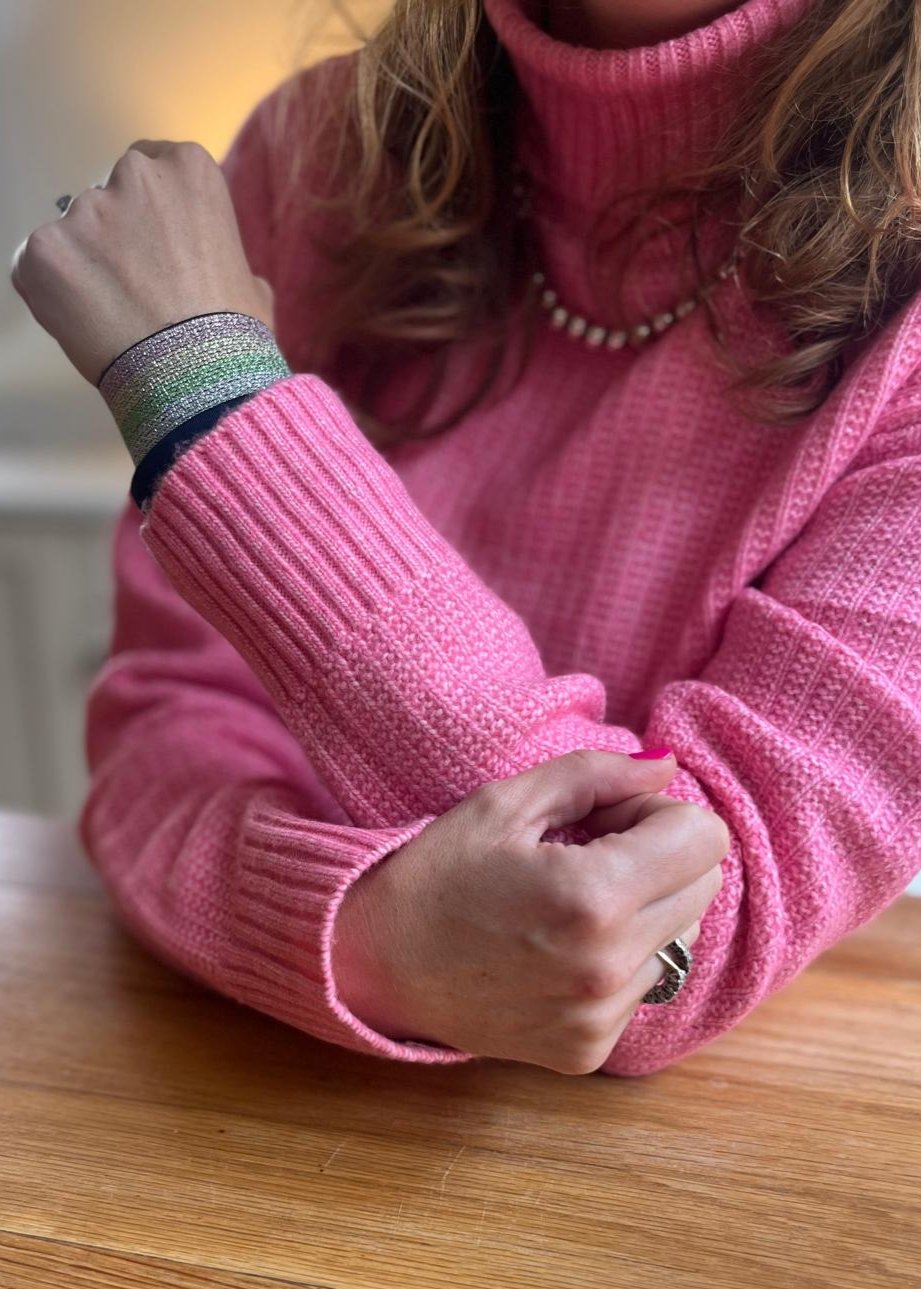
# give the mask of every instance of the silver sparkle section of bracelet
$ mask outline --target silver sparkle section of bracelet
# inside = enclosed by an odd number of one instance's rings
[[[175,427],[208,408],[241,395],[253,394],[291,373],[267,324],[249,315],[228,312],[185,319],[135,344],[115,361],[99,384],[100,393],[110,406],[117,405],[126,386],[137,380],[140,391],[132,406],[140,400],[155,405],[164,398],[168,400],[162,408],[130,429],[116,416],[119,429],[135,465]],[[196,348],[208,340],[212,349],[225,345],[228,357],[257,358],[255,368],[212,381],[202,381],[200,364],[195,360]],[[172,393],[164,394],[169,384]]]
[[[284,370],[273,364],[259,370],[245,373],[210,384],[205,388],[200,388],[178,399],[152,419],[144,422],[126,436],[126,443],[135,465],[162,439],[176,427],[200,412],[239,395],[253,394],[286,375],[292,374],[285,364]]]

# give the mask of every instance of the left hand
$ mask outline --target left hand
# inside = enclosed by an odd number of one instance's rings
[[[232,201],[220,166],[200,143],[136,140],[115,163],[103,188],[87,188],[75,197],[65,215],[35,229],[15,253],[11,281],[37,321],[60,345],[79,373],[94,385],[110,362],[129,347],[161,328],[195,315],[215,311],[236,311],[256,317],[273,327],[272,291],[268,283],[252,273],[246,258]]]

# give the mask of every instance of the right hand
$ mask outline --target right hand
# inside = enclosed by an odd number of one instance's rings
[[[347,892],[337,916],[333,967],[340,999],[364,1022],[389,1038],[439,1043],[478,1055],[536,1064],[566,1074],[591,1073],[604,1063],[646,993],[665,971],[655,953],[679,935],[691,945],[700,933],[699,920],[722,886],[720,862],[731,845],[727,826],[713,811],[656,793],[673,778],[676,759],[634,760],[625,754],[585,750],[569,753],[506,779],[481,786],[405,845],[364,873]],[[600,823],[605,832],[582,845],[540,840],[545,832],[580,822],[589,832]]]

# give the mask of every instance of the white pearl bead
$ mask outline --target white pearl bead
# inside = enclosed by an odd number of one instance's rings
[[[560,304],[557,292],[546,284],[546,276],[542,270],[534,271],[532,281],[542,289],[540,298],[542,306],[549,311],[551,324],[556,329],[565,329],[571,337],[584,340],[587,345],[594,348],[604,345],[609,350],[618,351],[630,343],[642,345],[655,335],[661,334],[678,321],[688,316],[715,290],[720,281],[736,274],[739,260],[735,259],[718,271],[717,278],[699,289],[696,296],[687,298],[674,306],[673,310],[666,310],[647,321],[635,325],[627,330],[612,330],[571,312]]]

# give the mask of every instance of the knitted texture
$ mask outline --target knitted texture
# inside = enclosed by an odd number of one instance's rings
[[[130,495],[140,509],[145,510],[161,478],[193,440],[208,429],[212,428],[225,413],[242,402],[253,393],[273,382],[268,379],[254,390],[210,406],[171,429],[140,459],[131,478]]]
[[[476,787],[582,746],[630,753],[643,745],[673,747],[680,765],[667,793],[716,811],[731,830],[722,888],[704,916],[687,985],[669,1006],[640,1005],[601,1070],[637,1076],[672,1064],[735,1025],[824,950],[894,901],[921,865],[921,306],[914,301],[859,353],[823,407],[791,428],[760,426],[734,412],[699,311],[641,351],[596,352],[546,327],[521,381],[445,435],[377,453],[348,412],[349,370],[329,383],[294,364],[313,319],[311,284],[317,265],[304,216],[280,213],[279,186],[288,146],[271,138],[272,95],[247,117],[224,164],[251,267],[273,284],[279,344],[294,371],[229,411],[169,468],[143,517],[129,501],[115,535],[116,621],[110,656],[90,691],[86,736],[92,783],[80,817],[81,835],[124,918],[156,953],[226,993],[328,1041],[396,1060],[465,1061],[472,1054],[375,1035],[338,1000],[329,961],[337,907],[352,881]],[[593,291],[577,249],[601,171],[629,183],[703,143],[723,123],[748,55],[804,8],[790,0],[752,0],[688,37],[639,51],[587,51],[557,43],[533,26],[523,0],[485,0],[524,89],[518,146],[542,184],[535,214],[556,285],[577,308]],[[660,255],[638,257],[626,300],[656,311],[678,296]],[[351,58],[298,74],[306,102],[352,72]],[[470,372],[459,354],[448,374],[455,395]],[[727,308],[746,309],[729,282],[718,288]],[[397,385],[425,376],[407,364]]]

